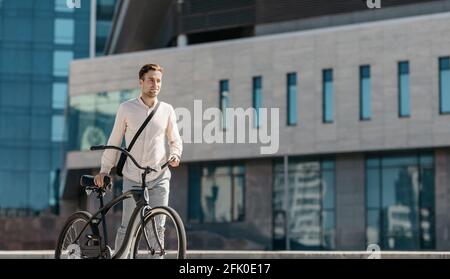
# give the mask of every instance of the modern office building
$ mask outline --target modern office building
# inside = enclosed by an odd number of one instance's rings
[[[378,244],[382,250],[448,250],[450,222],[450,39],[450,1],[381,1],[381,8],[377,8],[364,1],[218,1],[120,1],[111,36],[105,47],[111,56],[76,61],[71,64],[69,118],[69,151],[66,158],[64,184],[61,198],[67,209],[89,206],[77,184],[80,174],[99,172],[101,152],[88,151],[90,145],[107,143],[119,102],[139,95],[137,72],[143,63],[160,63],[165,69],[161,100],[171,103],[178,113],[180,129],[185,143],[181,167],[173,169],[170,203],[182,216],[188,232],[189,249],[364,250],[370,244]],[[222,141],[206,139],[215,115],[206,113],[208,108],[219,108],[223,113],[228,108],[255,108],[257,115],[263,114],[261,108],[279,108],[279,117],[269,114],[268,121],[258,116],[223,122],[214,131],[224,136]],[[246,129],[271,137],[269,141],[249,143],[248,139],[238,144],[236,125],[246,122]],[[261,152],[263,146],[275,148],[273,155]],[[116,178],[117,194],[120,190],[120,178]]]
[[[60,170],[64,163],[65,145],[67,137],[65,130],[65,111],[68,92],[67,87],[70,62],[74,59],[93,57],[102,53],[110,27],[114,8],[115,0],[81,1],[79,6],[69,7],[66,0],[2,0],[0,4],[0,160],[0,217],[5,225],[0,227],[0,234],[6,243],[7,235],[18,235],[19,226],[7,226],[8,222],[28,222],[26,218],[47,213],[58,214],[59,206]],[[0,249],[8,246],[1,240]],[[16,231],[6,231],[15,227]]]

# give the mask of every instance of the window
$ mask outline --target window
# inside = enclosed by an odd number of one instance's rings
[[[288,107],[287,114],[288,112],[287,119],[287,125],[296,125],[297,123],[297,77],[296,73],[288,73],[287,76],[287,109]]]
[[[113,17],[115,5],[117,0],[97,0],[97,19],[100,20],[109,20]]]
[[[213,165],[209,163],[206,165],[197,164],[189,166],[189,220],[193,222],[206,223],[221,223],[237,221],[244,221],[244,209],[245,173],[244,166],[239,164],[231,165],[219,164]]]
[[[65,109],[66,102],[67,96],[67,84],[65,83],[53,83],[52,100],[52,105],[53,109]]]
[[[56,18],[54,22],[54,43],[59,44],[73,44],[74,40],[74,20],[69,18]]]
[[[32,184],[28,189],[29,206],[32,210],[36,211],[40,211],[44,209],[49,206],[49,196],[50,172],[46,171],[32,171],[29,175],[29,180]],[[34,185],[44,185],[44,187],[31,187]]]
[[[366,157],[366,229],[367,245],[377,244],[384,250],[403,250],[434,249],[435,245],[434,216],[434,170],[432,153],[420,152],[419,153],[392,155],[370,156]]]
[[[254,125],[255,128],[260,128],[261,124],[260,115],[260,109],[262,106],[262,77],[258,76],[253,78],[253,106],[255,110]]]
[[[73,12],[75,7],[73,8],[69,8],[67,5],[67,0],[55,0],[55,11],[58,12]],[[76,1],[80,1],[81,3],[81,0],[70,0],[74,5],[78,2]]]
[[[64,141],[64,126],[65,128],[64,119],[64,115],[53,115],[52,118],[52,123],[51,138],[53,142],[59,142]]]
[[[66,76],[68,75],[69,65],[73,58],[73,52],[71,51],[55,51],[53,57],[53,72],[55,76]]]
[[[409,117],[410,115],[410,104],[409,81],[409,62],[405,61],[407,62],[399,62],[398,65],[398,82],[399,104],[399,116],[402,117]]]
[[[68,116],[67,121],[68,125],[68,136],[66,137],[68,141],[68,150],[89,150],[91,145],[101,144],[107,141],[107,136],[111,133],[119,104],[132,98],[139,96],[139,90],[123,90],[119,91],[100,92],[95,94],[90,94],[70,97],[68,107]]]
[[[96,37],[95,42],[96,40],[95,46],[96,44],[96,56],[102,56],[104,53],[105,48],[110,30],[112,25],[111,20],[104,21],[98,20],[97,19],[96,26]]]
[[[440,113],[450,113],[450,57],[441,57],[443,58],[439,58],[439,86],[440,106]]]
[[[331,69],[326,69],[324,70],[323,71],[323,122],[326,123],[332,123],[333,121],[333,102],[334,104],[333,97],[333,70]]]
[[[27,175],[24,175],[24,171],[6,170],[0,170],[0,178],[2,182],[2,187],[1,189],[4,194],[0,195],[0,216],[4,215],[16,215],[12,213],[15,209],[19,210],[19,209],[23,210],[29,207],[29,196],[28,192],[31,187],[29,185],[29,181]],[[9,214],[6,214],[9,212],[7,211],[13,211]],[[22,187],[18,187],[19,184]]]
[[[371,103],[370,74],[370,66],[366,65],[362,66],[360,66],[360,120],[370,120],[371,116]]]
[[[284,165],[283,161],[276,161],[274,171],[273,216],[283,220],[283,216],[287,216],[287,225],[274,219],[274,249],[286,249],[286,233],[283,239],[279,237],[284,235],[278,232],[283,232],[287,227],[289,238],[290,250],[330,250],[335,249],[335,236],[336,232],[335,211],[335,165],[334,160],[303,160],[299,158],[289,157],[288,162],[288,185],[286,190],[284,175]],[[285,204],[285,194],[287,190],[288,204]]]
[[[229,81],[227,80],[221,80],[220,83],[220,109],[222,112],[222,128],[225,129],[226,129],[227,125],[227,121],[226,108],[228,107],[229,99]]]

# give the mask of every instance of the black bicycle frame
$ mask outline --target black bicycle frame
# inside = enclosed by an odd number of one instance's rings
[[[145,180],[148,173],[154,170],[150,168],[147,168],[142,175],[141,189],[134,189],[130,190],[115,198],[107,204],[103,206],[103,194],[101,190],[98,194],[100,201],[100,208],[89,220],[87,224],[85,224],[83,228],[73,242],[73,243],[77,241],[89,225],[93,225],[97,226],[100,221],[102,222],[104,236],[103,240],[104,248],[108,245],[106,225],[106,216],[110,209],[119,203],[126,199],[130,198],[134,198],[136,203],[136,207],[133,212],[131,218],[130,216],[130,221],[134,221],[137,215],[143,208],[147,207],[151,208],[145,196],[146,186]],[[144,228],[144,212],[140,217],[144,235],[148,248],[150,249],[149,241]],[[125,234],[124,241],[129,239],[133,223],[129,223]],[[124,251],[125,247],[125,242],[122,242],[121,246],[115,255],[121,255]],[[93,230],[94,234],[99,233],[98,228],[94,226]],[[159,244],[161,249],[162,247],[159,238],[157,237],[158,246]],[[164,167],[168,166],[169,161],[163,165]],[[101,215],[100,220],[96,216]]]

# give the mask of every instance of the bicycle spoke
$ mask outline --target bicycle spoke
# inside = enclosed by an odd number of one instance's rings
[[[75,220],[66,231],[63,240],[62,238],[61,251],[61,255],[63,255],[66,257],[70,254],[72,252],[67,250],[70,249],[70,245],[75,244],[79,245],[80,241],[80,239],[77,240],[78,235],[82,230],[87,221],[86,220],[78,219],[80,220]]]
[[[64,244],[68,243],[66,244],[68,245],[63,247],[65,250],[67,247],[68,246],[73,243],[73,242],[76,238],[78,234],[75,226],[77,222],[74,222],[70,228],[67,233],[67,237],[69,237],[64,240]]]

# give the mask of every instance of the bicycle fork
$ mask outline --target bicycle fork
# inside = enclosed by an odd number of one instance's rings
[[[143,232],[144,238],[147,246],[152,256],[154,255],[156,251],[155,250],[150,243],[149,240],[148,234],[145,225],[145,216],[147,212],[151,210],[151,208],[148,204],[149,200],[148,196],[148,192],[147,188],[145,188],[144,193],[144,197],[147,204],[147,205],[142,207],[140,219],[141,219],[141,225]],[[154,236],[155,234],[156,241],[160,249],[160,251],[159,255],[161,256],[165,255],[165,251],[158,232],[156,223],[155,218],[152,218],[151,220]]]

